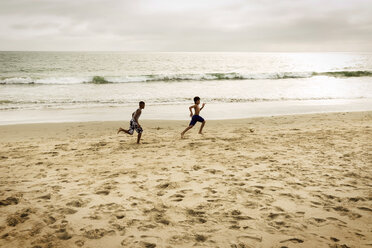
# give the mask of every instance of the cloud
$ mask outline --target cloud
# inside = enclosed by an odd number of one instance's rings
[[[174,0],[104,0],[32,0],[1,0],[0,5],[0,50],[104,50],[139,51],[372,51],[372,7],[368,0],[332,0],[328,1],[314,0],[252,0],[248,1],[234,0],[190,0],[186,1]]]

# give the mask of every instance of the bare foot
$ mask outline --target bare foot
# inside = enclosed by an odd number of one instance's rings
[[[117,132],[117,134],[118,134],[123,131],[125,131],[121,128],[119,128]]]
[[[199,132],[199,134],[203,135],[205,133]]]
[[[181,133],[181,139],[185,138],[184,137],[184,133]]]

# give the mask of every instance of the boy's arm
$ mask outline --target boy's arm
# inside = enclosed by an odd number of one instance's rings
[[[189,107],[190,113],[190,117],[194,116],[193,115],[192,108],[196,107],[194,106],[196,105],[193,105]]]
[[[203,103],[201,108],[199,109],[202,110],[204,108],[205,104],[206,103]]]

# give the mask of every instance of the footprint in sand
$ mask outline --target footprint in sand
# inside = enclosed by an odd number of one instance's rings
[[[255,247],[262,242],[262,237],[258,235],[254,234],[247,234],[249,235],[245,235],[239,236],[237,237],[238,245],[234,244],[230,247],[245,247]]]
[[[246,215],[242,215],[242,212],[238,210],[233,210],[231,213],[231,217],[236,220],[238,221],[243,220],[252,220],[255,219],[251,217]]]
[[[111,185],[105,185],[99,188],[95,191],[95,194],[102,195],[108,195],[110,194],[110,190],[115,189],[113,188],[116,188]]]
[[[334,217],[328,217],[325,219],[332,221],[338,222],[340,224],[346,225],[347,223]]]
[[[365,211],[367,211],[372,212],[372,209],[367,207],[358,207],[358,209]]]
[[[204,211],[199,211],[191,209],[188,209],[186,212],[189,218],[187,219],[192,223],[206,223],[208,218],[206,216]]]
[[[163,189],[175,189],[179,187],[179,185],[177,183],[173,182],[167,182],[160,184],[156,186],[156,188]]]
[[[56,231],[56,237],[61,240],[68,240],[72,238],[72,235],[69,234],[65,228],[62,228]]]
[[[75,244],[79,247],[80,247],[84,246],[85,242],[82,240],[78,240],[74,242],[76,243]]]
[[[124,247],[129,247],[148,248],[154,248],[159,246],[156,244],[162,244],[162,239],[159,237],[153,236],[149,236],[143,235],[137,238],[133,236],[130,236],[122,241],[121,244]]]
[[[150,215],[150,218],[152,222],[153,224],[153,222],[165,225],[169,225],[170,224],[170,220],[169,222],[168,218],[165,213],[166,211],[167,210],[163,207],[157,207],[159,208],[153,207],[155,208],[145,210],[143,211],[145,215]]]
[[[80,199],[76,199],[78,200],[73,200],[67,203],[66,206],[70,206],[78,208],[85,207],[89,202],[89,200],[85,201],[84,201]]]
[[[195,234],[194,238],[195,240],[196,241],[202,243],[200,242],[204,242],[207,241],[208,237],[204,235],[200,234]]]
[[[61,208],[57,211],[60,213],[64,215],[67,214],[65,215],[69,215],[74,214],[78,211],[70,208]]]
[[[86,229],[81,230],[84,231],[83,236],[89,239],[99,239],[107,235],[114,235],[115,233],[115,231],[114,230],[110,230],[108,231],[102,228],[98,228],[100,229],[84,230]]]
[[[50,200],[51,198],[51,194],[48,194],[38,197],[38,199]]]
[[[117,231],[118,231],[120,236],[124,236],[126,232],[126,227],[124,225],[116,224],[118,223],[114,223],[110,225],[112,226],[111,227],[115,229]]]
[[[312,220],[316,221],[315,222],[314,224],[317,226],[320,226],[318,225],[327,221],[326,219],[318,218],[311,218],[310,221],[313,222]]]
[[[182,201],[185,196],[182,194],[177,193],[171,196],[170,197],[172,201],[178,202]]]
[[[292,239],[289,239],[285,240],[279,242],[281,243],[289,242],[296,243],[303,243],[304,241],[300,239],[296,238],[290,238]]]
[[[0,200],[0,206],[16,205],[19,203],[19,199],[15,197],[8,197],[4,200]]]
[[[176,245],[189,244],[192,242],[193,238],[192,236],[187,233],[183,233],[175,235],[174,235],[167,240],[167,244],[168,243],[172,245]]]
[[[55,148],[53,149],[59,149],[64,151],[68,151],[68,144],[64,143],[63,144],[59,144],[55,145]]]
[[[13,227],[20,223],[22,223],[29,219],[29,215],[34,212],[32,209],[26,208],[28,209],[25,209],[18,211],[14,214],[8,216],[6,220],[8,226],[12,226]]]
[[[43,219],[43,220],[47,225],[51,225],[55,223],[57,221],[55,217],[51,216],[48,216]]]

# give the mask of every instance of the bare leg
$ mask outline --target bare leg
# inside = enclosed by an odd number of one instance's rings
[[[119,128],[118,132],[116,133],[119,134],[121,132],[126,132],[124,133],[130,134],[129,131],[122,128]]]
[[[200,134],[202,134],[202,130],[206,122],[207,121],[203,121],[200,128],[199,133]]]
[[[138,145],[140,142],[140,138],[141,140],[142,133],[138,133],[137,142]]]
[[[187,127],[181,134],[181,138],[184,138],[184,134],[190,129],[193,128],[193,125],[191,125]]]

